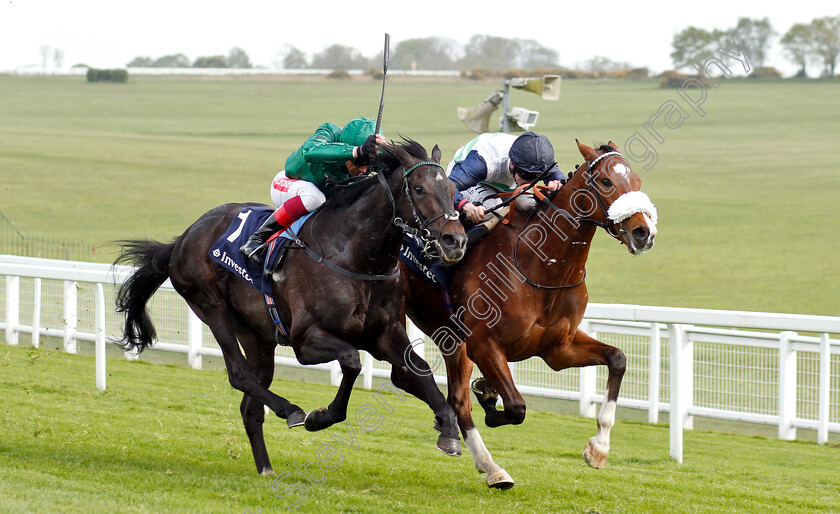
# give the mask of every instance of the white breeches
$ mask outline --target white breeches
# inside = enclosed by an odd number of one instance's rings
[[[284,170],[279,172],[274,178],[271,184],[270,191],[271,198],[276,207],[279,207],[292,198],[299,196],[303,204],[307,211],[311,212],[321,207],[326,200],[324,194],[320,191],[316,185],[305,180],[288,178]]]

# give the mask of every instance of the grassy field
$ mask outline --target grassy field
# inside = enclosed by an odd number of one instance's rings
[[[505,492],[487,490],[468,453],[458,460],[435,451],[430,411],[420,401],[385,395],[395,408],[374,431],[355,430],[358,448],[342,447],[342,462],[333,473],[312,472],[313,485],[296,473],[295,463],[313,462],[319,446],[348,434],[343,426],[316,433],[289,429],[273,415],[266,421],[266,439],[278,480],[256,475],[239,414],[240,394],[230,388],[224,373],[109,359],[109,389],[102,394],[93,387],[93,358],[41,349],[0,345],[0,406],[5,414],[0,422],[0,512],[284,512],[294,496],[283,498],[274,495],[297,481],[307,484],[307,496],[297,512],[734,512],[827,512],[840,510],[840,454],[836,446],[687,430],[683,465],[669,460],[667,427],[619,420],[613,431],[611,458],[604,470],[590,469],[579,452],[595,430],[594,420],[532,410],[523,426],[482,430],[493,457],[517,479],[517,486]],[[272,388],[309,410],[327,404],[334,394],[334,387],[278,379]],[[376,404],[371,392],[356,390],[350,403],[351,414],[364,403]]]
[[[513,90],[512,104],[541,111],[537,129],[552,138],[560,166],[567,171],[580,161],[573,138],[589,143],[612,140],[621,145],[667,101],[676,102],[690,115],[677,130],[654,124],[666,142],[654,143],[659,160],[651,170],[635,165],[661,215],[656,248],[641,258],[631,258],[624,248],[602,233],[596,237],[589,265],[588,284],[592,301],[840,315],[839,264],[840,239],[832,227],[840,185],[837,167],[840,100],[840,81],[770,82],[726,81],[708,90],[701,117],[672,90],[657,88],[655,82],[565,81],[559,102],[544,101],[530,93]],[[127,85],[87,84],[83,78],[0,76],[0,171],[3,194],[0,209],[27,236],[57,235],[98,246],[97,260],[110,261],[115,250],[101,245],[116,239],[145,236],[170,240],[211,207],[231,201],[268,201],[268,183],[290,152],[324,120],[342,123],[359,114],[375,115],[380,84],[366,77],[340,82],[309,80],[158,78],[133,77]],[[429,147],[439,143],[446,159],[474,135],[455,118],[455,107],[476,105],[502,84],[498,82],[394,80],[388,86],[383,127],[388,136],[408,135]]]

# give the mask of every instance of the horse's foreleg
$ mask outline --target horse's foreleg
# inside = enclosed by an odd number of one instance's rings
[[[438,388],[428,363],[414,352],[404,329],[400,323],[393,323],[369,350],[375,359],[388,361],[392,366],[391,379],[394,385],[423,401],[432,409],[435,417],[435,426],[441,431],[436,446],[444,453],[454,456],[461,456],[460,438],[455,414]]]
[[[621,384],[626,367],[626,357],[620,349],[602,343],[589,336],[579,329],[573,337],[572,344],[553,347],[543,358],[549,366],[556,370],[600,364],[607,365],[609,372],[605,400],[602,404],[597,417],[598,433],[590,439],[583,452],[584,457],[589,465],[599,469],[604,467],[609,453],[610,443],[610,432],[615,423],[616,406]]]
[[[448,401],[456,416],[466,444],[473,458],[476,469],[481,473],[486,473],[486,483],[488,487],[507,489],[514,485],[514,481],[506,471],[495,463],[472,419],[471,412],[472,408],[469,383],[474,363],[467,356],[465,347],[462,343],[453,354],[445,356],[447,370],[448,394]]]
[[[358,350],[348,343],[315,325],[311,325],[307,328],[299,342],[293,341],[298,361],[303,364],[317,364],[338,360],[342,373],[342,379],[335,397],[328,407],[315,410],[307,415],[304,424],[305,428],[310,431],[315,431],[323,429],[345,420],[347,416],[347,409],[354,382],[362,370]]]

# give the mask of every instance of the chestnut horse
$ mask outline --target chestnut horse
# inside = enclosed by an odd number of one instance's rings
[[[271,275],[274,301],[289,335],[277,332],[261,292],[210,259],[208,252],[234,221],[246,215],[255,204],[225,204],[206,213],[171,244],[145,240],[123,241],[123,252],[117,261],[139,266],[132,276],[119,288],[117,311],[125,313],[124,347],[141,351],[152,344],[157,336],[145,307],[150,297],[167,278],[200,319],[209,326],[222,351],[231,385],[244,393],[240,410],[259,474],[273,473],[263,437],[264,405],[293,427],[303,425],[308,430],[320,430],[345,420],[353,384],[362,369],[358,349],[365,350],[375,358],[392,363],[392,383],[426,402],[433,410],[437,424],[443,427],[436,446],[449,455],[460,455],[460,441],[455,415],[431,377],[410,373],[402,360],[408,349],[412,365],[428,370],[426,362],[410,352],[410,344],[400,317],[401,304],[398,253],[404,231],[422,234],[443,260],[454,261],[462,258],[466,239],[452,207],[454,188],[440,167],[440,151],[435,145],[431,161],[418,142],[384,146],[375,164],[380,173],[338,193],[305,223],[297,241],[306,251],[290,250],[282,267]],[[343,376],[335,398],[328,407],[308,412],[268,389],[274,376],[274,349],[278,343],[292,347],[300,364],[315,364],[339,360]]]
[[[508,223],[502,223],[472,247],[451,272],[451,311],[443,306],[439,289],[403,266],[405,311],[412,321],[438,345],[446,362],[449,402],[455,412],[466,443],[480,472],[487,473],[486,482],[489,487],[511,488],[514,480],[494,462],[472,420],[469,382],[474,362],[484,376],[472,385],[479,402],[486,411],[485,423],[490,427],[524,422],[526,403],[515,386],[507,363],[539,356],[554,370],[603,364],[609,369],[606,396],[597,417],[598,432],[583,449],[586,461],[594,468],[604,467],[609,450],[609,439],[626,360],[623,351],[594,339],[579,329],[588,300],[585,265],[593,236],[599,226],[627,246],[631,254],[640,254],[652,248],[656,230],[656,211],[649,199],[640,189],[641,181],[612,142],[596,149],[577,142],[585,161],[556,194],[550,193],[531,214],[511,209]],[[498,394],[502,397],[503,411],[496,408]]]

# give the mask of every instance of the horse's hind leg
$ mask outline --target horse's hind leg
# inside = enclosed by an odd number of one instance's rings
[[[488,487],[503,489],[508,489],[514,485],[514,481],[506,471],[494,462],[471,416],[470,381],[473,365],[467,356],[465,347],[462,343],[453,354],[445,356],[447,373],[448,393],[448,401],[456,416],[466,444],[474,460],[475,466],[480,473],[486,473],[486,483]]]
[[[621,350],[593,339],[579,329],[575,334],[571,345],[558,345],[553,347],[542,357],[551,368],[557,371],[571,367],[580,367],[599,364],[607,365],[609,371],[605,401],[602,404],[597,417],[598,432],[590,440],[584,449],[583,454],[585,459],[590,466],[600,469],[604,467],[609,453],[610,437],[610,432],[615,423],[616,406],[621,384],[626,367],[626,357]]]
[[[504,407],[502,411],[495,409],[495,401],[488,400],[480,402],[485,409],[485,422],[487,426],[493,428],[509,424],[520,424],[524,421],[526,413],[526,405],[524,399],[516,388],[505,356],[495,343],[489,340],[484,344],[473,344],[470,357],[480,369],[491,389],[497,391],[502,398]]]
[[[303,364],[318,364],[338,360],[341,367],[342,377],[336,396],[328,407],[312,411],[306,416],[304,425],[307,430],[314,431],[321,430],[346,419],[349,400],[353,385],[361,370],[361,362],[359,358],[358,350],[346,342],[315,325],[311,325],[306,330],[300,341],[293,341],[298,361]]]
[[[232,319],[225,304],[202,308],[188,300],[189,305],[196,314],[211,330],[222,352],[231,386],[254,398],[271,409],[276,414],[283,419],[295,419],[303,409],[268,390],[257,378],[240,350]]]
[[[259,400],[245,393],[240,406],[244,427],[249,439],[253,455],[258,472],[263,475],[274,474],[268,455],[263,433],[263,426],[265,415],[265,407]],[[273,341],[265,341],[249,328],[237,323],[237,332],[240,343],[245,352],[247,361],[260,383],[267,388],[271,385],[274,373],[274,349],[276,345]],[[300,410],[287,418],[290,428],[302,424],[305,414]]]
[[[257,470],[262,475],[272,474],[273,470],[268,455],[263,433],[263,426],[265,415],[264,405],[254,397],[244,394],[240,409],[246,433],[248,436]],[[274,369],[273,356],[266,358],[262,355],[258,356],[249,355],[248,359],[259,380],[265,387],[269,387],[272,381]]]

